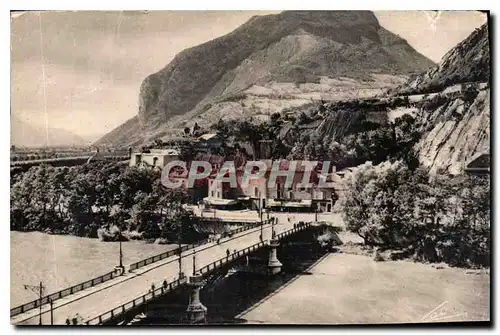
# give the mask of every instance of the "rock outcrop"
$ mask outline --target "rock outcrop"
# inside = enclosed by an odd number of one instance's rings
[[[403,92],[422,92],[437,91],[441,93],[430,99],[438,102],[432,108],[419,111],[419,121],[423,126],[423,136],[417,146],[420,162],[424,165],[430,167],[432,172],[443,170],[453,174],[461,173],[466,161],[476,154],[490,151],[490,91],[488,84],[490,73],[490,63],[488,27],[485,23],[481,28],[477,29],[455,47],[447,53],[440,63],[425,73],[411,81]]]
[[[466,161],[477,153],[489,152],[490,148],[490,90],[487,88],[480,91],[472,101],[464,101],[464,97],[448,100],[431,112],[422,112],[421,121],[429,131],[425,132],[417,147],[420,162],[425,166],[430,167],[433,173],[444,171],[454,174],[458,174],[462,172]]]

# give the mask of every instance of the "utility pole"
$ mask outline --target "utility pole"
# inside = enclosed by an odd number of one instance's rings
[[[33,292],[38,293],[39,297],[39,325],[42,325],[42,303],[43,291],[45,288],[42,283],[41,280],[39,284],[40,285],[24,285],[24,288],[27,289],[31,290]]]

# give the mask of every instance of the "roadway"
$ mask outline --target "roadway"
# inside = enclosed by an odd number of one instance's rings
[[[195,215],[206,218],[217,218],[229,222],[233,221],[248,222],[252,222],[259,221],[259,215],[256,210],[216,210],[214,215],[214,210],[205,210],[202,215],[199,206],[185,206],[194,212]],[[278,219],[279,223],[283,223],[289,220],[292,223],[297,223],[301,221],[306,222],[312,222],[316,221],[316,213],[298,212],[270,212],[270,217],[274,217]],[[322,222],[331,223],[337,225],[343,225],[342,216],[340,212],[334,212],[330,213],[317,213],[317,221]],[[267,214],[263,212],[263,220],[267,220]]]
[[[55,301],[53,307],[53,325],[64,325],[67,318],[72,318],[78,313],[84,322],[132,300],[148,292],[153,284],[156,288],[161,286],[164,280],[171,282],[178,278],[179,265],[177,256],[173,256],[164,260],[139,269],[116,278],[107,282]],[[193,261],[191,256],[196,250],[196,267],[200,268],[218,259],[225,257],[228,249],[232,252],[243,249],[259,242],[260,228],[255,228],[235,235],[231,238],[222,240],[220,245],[209,243],[187,251],[183,252],[182,270],[188,276],[193,273]],[[11,318],[11,323],[18,325],[37,325],[39,321],[39,310],[37,309]],[[294,223],[282,220],[274,227],[277,234],[292,228]],[[50,325],[51,320],[49,304],[42,307],[42,325]],[[269,240],[271,236],[271,225],[264,226],[263,240]]]

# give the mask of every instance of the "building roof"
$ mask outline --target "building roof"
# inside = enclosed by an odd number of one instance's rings
[[[209,134],[205,134],[198,137],[198,139],[206,141],[213,139],[218,137],[218,134],[214,133],[207,133]]]
[[[210,197],[206,197],[202,200],[206,203],[210,205],[232,205],[237,204],[238,201],[235,199],[227,199]]]
[[[312,203],[312,200],[303,200],[287,201],[283,201],[269,200],[268,202],[268,206],[273,207],[293,207],[297,208],[298,207],[311,207]]]
[[[152,154],[165,155],[178,155],[180,154],[178,150],[170,148],[168,149],[150,149],[150,153]]]

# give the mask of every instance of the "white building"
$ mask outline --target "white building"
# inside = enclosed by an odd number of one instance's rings
[[[150,149],[144,152],[136,153],[132,153],[129,166],[152,167],[158,167],[162,168],[168,163],[172,161],[180,159],[180,152],[175,149]]]

